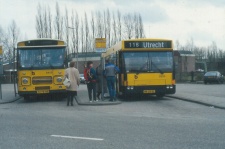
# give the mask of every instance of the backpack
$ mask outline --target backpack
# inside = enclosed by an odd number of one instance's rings
[[[93,79],[93,74],[91,74],[90,69],[91,68],[86,68],[84,71],[84,77],[86,81],[92,81]]]

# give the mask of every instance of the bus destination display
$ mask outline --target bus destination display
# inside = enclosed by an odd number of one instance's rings
[[[123,48],[172,48],[172,46],[171,41],[124,41],[124,42],[125,47]]]

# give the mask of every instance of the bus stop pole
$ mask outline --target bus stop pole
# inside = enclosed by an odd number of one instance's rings
[[[14,72],[13,76],[14,90],[15,98],[17,94],[16,87],[16,82],[17,78],[16,80],[17,76],[17,72],[15,71],[16,69],[16,50],[15,47],[13,53],[14,57],[13,61],[15,62],[13,62],[14,66],[13,64],[14,68],[13,66],[14,70],[13,72]]]
[[[100,72],[101,73],[102,73],[101,77],[102,75],[101,80],[101,92],[102,90],[101,95],[101,100],[104,100],[104,76],[103,72]],[[105,60],[102,56],[101,61],[101,63],[102,71],[106,70],[105,69]]]
[[[0,98],[2,101],[2,83],[0,81]],[[1,79],[2,79],[2,78],[1,77]]]

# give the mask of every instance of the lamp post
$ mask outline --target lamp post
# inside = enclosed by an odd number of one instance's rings
[[[77,68],[78,70],[78,50],[77,48],[77,53],[75,57],[75,51],[74,54],[75,59],[76,57],[77,63],[76,61]],[[75,30],[75,28],[71,27],[66,27],[69,29]]]

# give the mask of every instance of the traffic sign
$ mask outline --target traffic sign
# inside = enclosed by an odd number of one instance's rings
[[[96,52],[100,52],[101,53],[106,51],[106,38],[96,38],[95,41],[95,46]]]

